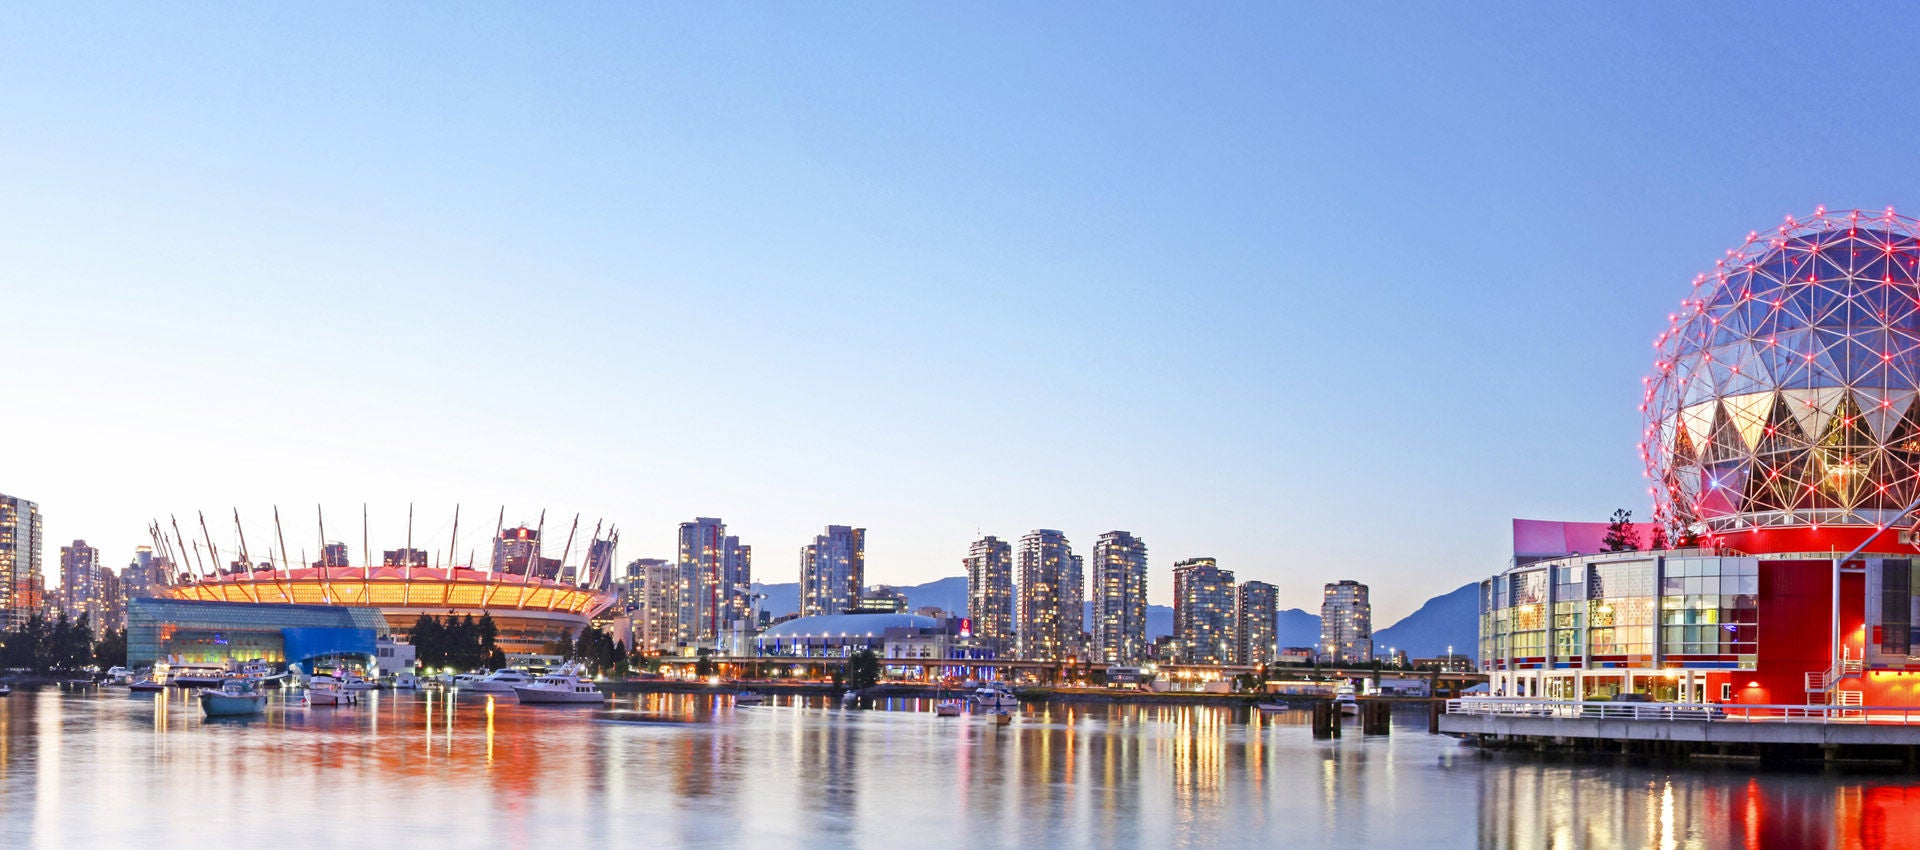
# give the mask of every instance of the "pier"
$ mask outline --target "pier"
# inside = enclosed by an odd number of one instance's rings
[[[1893,761],[1920,767],[1920,706],[1859,706],[1604,702],[1471,698],[1450,700],[1438,721],[1438,731],[1467,739],[1487,748],[1762,760]]]

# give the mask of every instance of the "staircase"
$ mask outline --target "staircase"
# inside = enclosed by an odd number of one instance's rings
[[[1859,676],[1864,670],[1863,659],[1852,656],[1848,648],[1843,647],[1843,655],[1837,669],[1833,667],[1818,671],[1809,671],[1803,674],[1808,705],[1861,705],[1861,691],[1836,691],[1834,686],[1847,679]]]

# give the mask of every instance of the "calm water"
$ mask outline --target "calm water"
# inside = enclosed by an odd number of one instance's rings
[[[937,719],[927,713],[784,704],[736,709],[704,697],[665,695],[617,699],[610,713],[421,694],[379,694],[358,707],[310,709],[276,702],[263,720],[209,722],[177,694],[130,698],[123,690],[67,692],[49,688],[0,700],[0,847],[248,848],[293,840],[360,846],[504,847],[1137,847],[1295,846],[1384,847],[1899,847],[1920,845],[1920,791],[1903,778],[1488,758],[1424,731],[1424,715],[1408,714],[1392,736],[1314,741],[1302,715],[1272,717],[1212,708],[1095,706],[1028,710],[1008,729],[979,718]]]

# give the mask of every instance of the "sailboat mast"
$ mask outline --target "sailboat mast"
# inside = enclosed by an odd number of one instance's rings
[[[459,525],[459,505],[456,503],[456,508],[449,548],[447,551],[447,567],[449,571],[455,567],[454,561],[457,557],[457,544]]]

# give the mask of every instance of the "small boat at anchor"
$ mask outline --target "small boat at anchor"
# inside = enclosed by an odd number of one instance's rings
[[[331,706],[350,705],[357,702],[358,694],[345,688],[341,680],[327,674],[316,674],[308,679],[306,699],[309,706]]]
[[[742,691],[734,694],[734,703],[737,705],[763,705],[766,701],[766,697],[754,691]]]
[[[995,684],[988,684],[979,688],[972,694],[971,699],[976,705],[986,708],[1016,708],[1019,703],[1018,698],[1006,686]]]
[[[254,679],[236,677],[224,680],[218,688],[203,690],[198,695],[204,713],[207,718],[252,716],[262,714],[267,697]]]
[[[956,717],[962,715],[965,703],[959,700],[948,700],[936,703],[933,710],[936,717]]]

